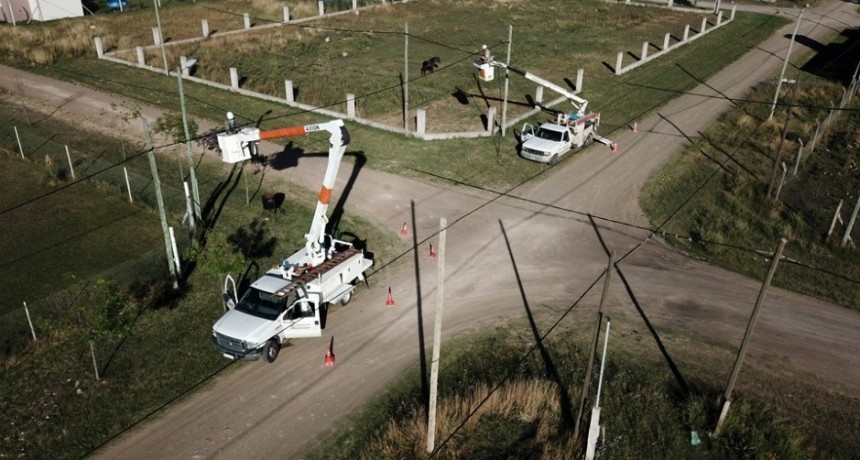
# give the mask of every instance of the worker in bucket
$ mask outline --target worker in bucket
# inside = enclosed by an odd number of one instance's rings
[[[484,64],[490,63],[491,59],[490,51],[487,46],[488,45],[482,45],[481,55],[481,59]]]

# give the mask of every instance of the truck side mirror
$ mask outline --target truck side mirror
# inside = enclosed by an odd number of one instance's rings
[[[225,306],[225,309],[230,310],[234,309],[236,306],[233,296],[228,292],[224,292],[223,295],[224,302]]]

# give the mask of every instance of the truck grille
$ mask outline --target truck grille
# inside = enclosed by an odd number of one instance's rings
[[[215,337],[217,344],[225,349],[233,352],[242,353],[246,352],[246,344],[242,341],[216,332]]]

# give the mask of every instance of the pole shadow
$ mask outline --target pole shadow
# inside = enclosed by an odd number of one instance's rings
[[[654,339],[657,346],[667,363],[683,395],[689,394],[689,386],[663,343],[658,333],[645,313],[628,280],[618,266],[619,260],[614,263],[614,268],[624,286],[628,296]],[[607,256],[611,255],[608,247],[601,234],[600,229],[589,213],[589,219],[590,219],[596,235]]]
[[[413,249],[417,300],[416,304],[417,316],[417,326],[419,350],[419,360],[421,380],[421,399],[425,406],[425,410],[429,410],[429,385],[427,371],[426,349],[425,344],[423,322],[423,307],[421,286],[420,279],[419,253],[417,231],[417,225],[414,201],[410,201],[411,215]]]
[[[504,226],[501,220],[499,220],[500,227],[511,262],[524,307],[537,348],[546,368],[547,374],[556,385],[558,390],[560,405],[561,417],[559,429],[559,433],[566,433],[572,430],[574,426],[574,416],[571,409],[572,405],[568,390],[549,352],[544,345],[542,337],[533,316],[522,282],[512,250],[510,242]]]

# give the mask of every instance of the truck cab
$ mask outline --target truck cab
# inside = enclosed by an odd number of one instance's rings
[[[283,291],[289,287],[290,281],[283,278],[278,271],[273,269],[252,284],[236,303],[235,291],[228,289],[225,295],[229,309],[214,325],[212,340],[216,350],[226,357],[233,359],[255,360],[263,357],[270,362],[274,361],[283,342],[290,338],[319,337],[322,333],[319,299],[310,298],[304,290],[292,290],[286,296]]]
[[[596,129],[599,123],[599,114],[591,113],[586,115],[572,114],[568,115],[559,114],[556,120],[544,123],[535,131],[531,125],[526,123],[521,131],[521,138],[523,142],[520,149],[520,155],[524,158],[543,163],[556,164],[561,157],[573,148],[587,147],[596,139]]]

